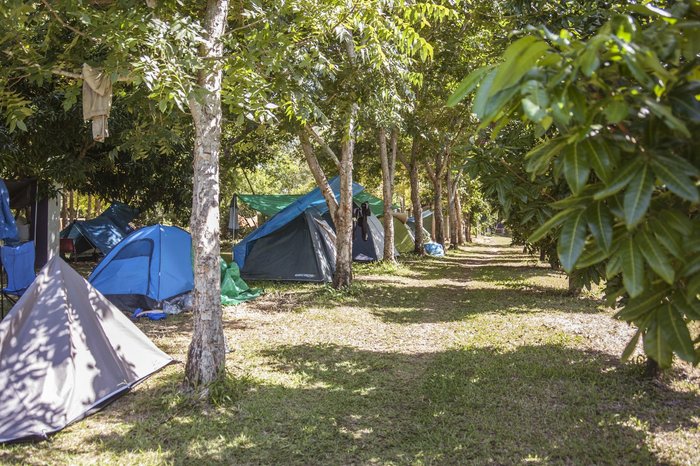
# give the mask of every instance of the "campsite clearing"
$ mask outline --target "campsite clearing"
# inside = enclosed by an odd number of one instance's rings
[[[700,453],[700,370],[679,364],[660,381],[644,380],[641,362],[620,363],[619,356],[632,331],[627,325],[612,320],[610,311],[592,293],[576,299],[566,295],[566,278],[509,246],[506,238],[483,238],[484,242],[450,253],[444,258],[404,259],[398,267],[375,264],[357,266],[358,277],[350,291],[340,292],[321,285],[264,283],[267,293],[258,300],[225,309],[225,332],[231,352],[226,360],[231,377],[214,388],[217,405],[204,411],[178,392],[184,365],[169,366],[105,410],[59,433],[48,443],[0,446],[0,462],[123,464],[190,463],[298,464],[417,463],[538,463],[613,464],[624,458],[626,463],[697,464]],[[179,315],[160,322],[139,322],[140,326],[163,351],[184,362],[191,333],[191,315]]]

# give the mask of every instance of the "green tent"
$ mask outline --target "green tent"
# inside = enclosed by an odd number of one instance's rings
[[[395,247],[400,253],[406,253],[414,251],[415,239],[409,228],[405,224],[395,217],[393,218]]]

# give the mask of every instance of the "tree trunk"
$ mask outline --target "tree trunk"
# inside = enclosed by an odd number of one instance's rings
[[[412,143],[410,161],[402,160],[406,169],[409,173],[410,181],[412,207],[415,227],[415,233],[414,252],[420,255],[425,255],[424,243],[425,241],[424,234],[422,211],[422,207],[420,199],[420,182],[418,170],[418,155],[419,143],[418,138],[414,136]]]
[[[544,248],[540,248],[539,255],[539,261],[544,262],[546,259],[546,252]]]
[[[101,212],[102,206],[102,202],[100,198],[98,196],[95,201],[95,212],[99,215]]]
[[[575,271],[568,275],[568,291],[569,295],[574,296],[579,296],[582,290],[582,286],[579,277],[580,272]]]
[[[461,197],[458,191],[455,197],[455,207],[457,219],[457,240],[459,245],[465,245],[465,226],[464,222],[462,209],[461,204]]]
[[[472,215],[470,211],[467,215],[466,222],[466,227],[465,238],[468,243],[471,243],[472,241],[471,228],[472,230]]]
[[[452,176],[451,170],[448,168],[446,172],[446,176],[448,197],[448,213],[449,227],[450,249],[457,249],[459,241],[459,236],[458,232],[459,226],[456,204],[457,185],[459,181],[458,176]]]
[[[202,386],[204,394],[208,394],[208,385],[221,375],[225,368],[225,347],[220,296],[219,189],[219,160],[222,112],[221,105],[221,88],[222,72],[219,60],[222,56],[223,46],[221,38],[225,30],[229,5],[227,0],[208,0],[204,24],[209,37],[208,42],[200,46],[200,55],[206,59],[211,68],[200,70],[197,84],[207,91],[200,100],[192,95],[188,101],[195,128],[193,194],[191,225],[194,254],[194,297],[193,320],[194,328],[185,369],[185,387],[192,390]]]
[[[86,220],[91,218],[92,216],[92,195],[89,194],[87,198],[87,199]]]
[[[387,153],[386,138],[386,130],[381,126],[378,131],[378,139],[382,173],[383,199],[383,204],[384,212],[383,216],[384,236],[384,243],[383,260],[387,262],[396,262],[394,254],[395,247],[394,242],[394,227],[392,211],[393,188],[398,135],[396,128],[392,129],[391,136],[391,148],[392,154],[390,160]]]
[[[75,192],[72,190],[70,190],[69,195],[69,210],[70,222],[72,222],[76,219],[75,202]]]
[[[333,286],[337,289],[348,287],[352,282],[352,257],[353,235],[353,222],[352,218],[353,196],[352,187],[354,140],[354,129],[358,109],[356,104],[352,104],[349,112],[347,128],[348,133],[344,135],[341,145],[341,154],[339,175],[340,179],[340,199],[337,216],[336,227],[336,268],[333,280]]]
[[[307,133],[302,129],[298,134],[300,140],[300,144],[310,170],[314,178],[316,183],[325,199],[332,219],[335,226],[337,221],[338,207],[338,203],[332,190],[314,152]]]
[[[69,222],[68,221],[69,217],[68,216],[68,204],[67,197],[65,193],[65,191],[64,190],[61,194],[62,203],[61,216],[61,221],[62,229],[63,229],[67,226]]]
[[[434,182],[434,228],[433,233],[435,238],[435,242],[440,244],[445,248],[444,219],[442,210],[443,194],[443,181],[441,171],[436,170]],[[435,161],[437,165],[439,162]]]

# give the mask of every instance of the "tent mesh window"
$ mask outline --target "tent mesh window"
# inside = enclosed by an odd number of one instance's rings
[[[91,278],[91,282],[95,283],[101,274],[113,267],[122,267],[126,265],[131,269],[134,274],[145,274],[146,292],[151,289],[151,283],[150,270],[154,247],[154,241],[149,238],[139,239],[126,245],[114,255],[110,263],[103,269],[98,272],[98,274]],[[131,261],[131,264],[119,261]]]

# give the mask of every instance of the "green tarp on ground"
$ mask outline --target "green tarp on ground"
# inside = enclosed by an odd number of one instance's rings
[[[250,288],[240,276],[240,271],[235,261],[228,264],[222,259],[220,260],[221,274],[221,301],[222,305],[235,305],[257,298],[262,294],[262,290],[258,289]]]
[[[279,212],[297,199],[302,195],[264,195],[242,194],[237,194],[238,199],[247,205],[252,209],[261,212],[267,216],[271,216]],[[360,204],[364,202],[368,202],[370,209],[375,216],[381,216],[383,213],[383,201],[380,199],[364,191],[355,195],[354,199],[356,203]]]

